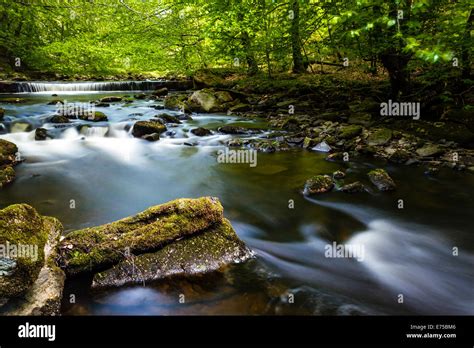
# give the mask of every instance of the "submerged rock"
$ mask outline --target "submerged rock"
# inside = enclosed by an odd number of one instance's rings
[[[64,123],[70,123],[70,119],[65,116],[59,115],[54,115],[49,121],[49,122],[57,124]]]
[[[304,187],[303,193],[305,196],[309,196],[322,193],[329,192],[334,187],[334,183],[331,177],[327,175],[317,175],[307,180]]]
[[[143,138],[143,137],[148,135],[157,134],[159,135],[167,130],[166,126],[160,121],[160,120],[156,119],[155,120],[143,121],[139,121],[135,123],[133,127],[132,134],[134,137]]]
[[[378,190],[383,191],[390,191],[395,189],[396,185],[394,181],[393,180],[384,169],[376,169],[369,172],[368,176],[371,182],[376,186]]]
[[[104,270],[115,265],[124,260],[130,255],[137,255],[156,251],[181,239],[190,237],[198,234],[207,233],[223,222],[223,208],[218,199],[210,197],[204,197],[197,199],[180,199],[164,204],[152,207],[134,216],[101,226],[88,228],[70,233],[61,243],[61,252],[60,263],[68,275],[75,275],[86,272],[95,272]]]
[[[365,192],[366,190],[365,186],[361,183],[358,181],[352,183],[344,185],[340,189],[341,192],[350,193],[354,193]]]
[[[251,252],[237,236],[228,220],[224,219],[220,223],[201,233],[165,246],[156,252],[144,254],[124,260],[110,269],[96,274],[93,279],[92,288],[116,287],[131,284],[139,284],[172,276],[191,276],[215,271],[228,264],[244,262],[252,256]]]
[[[190,132],[195,135],[198,136],[207,136],[212,134],[212,132],[211,131],[207,129],[202,127],[197,127],[199,128],[192,129]]]

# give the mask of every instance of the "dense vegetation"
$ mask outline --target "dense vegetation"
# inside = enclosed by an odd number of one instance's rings
[[[186,74],[204,67],[233,67],[255,74],[260,71],[269,75],[290,70],[296,72],[324,70],[325,65],[313,65],[319,62],[344,66],[356,65],[368,73],[376,74],[382,66],[390,75],[391,81],[397,92],[405,90],[410,71],[435,64],[438,75],[448,68],[457,67],[464,77],[469,76],[471,66],[473,17],[472,6],[469,0],[343,0],[149,0],[0,0],[0,34],[1,60],[14,69],[72,74],[112,75],[132,73],[151,73],[162,76],[168,73]]]

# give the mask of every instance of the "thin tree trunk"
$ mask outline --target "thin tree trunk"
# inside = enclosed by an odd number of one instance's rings
[[[290,29],[292,49],[293,63],[293,73],[301,73],[305,71],[303,62],[301,41],[299,27],[299,0],[292,0],[290,4],[290,9],[293,13]]]
[[[473,28],[474,17],[474,13],[473,9],[471,9],[469,17],[466,24],[461,56],[462,62],[462,77],[468,79],[466,78],[470,78],[471,72],[471,62],[470,57],[471,41],[472,43],[471,36],[471,32]]]

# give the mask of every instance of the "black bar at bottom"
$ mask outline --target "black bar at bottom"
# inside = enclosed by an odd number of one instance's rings
[[[474,316],[446,316],[362,317],[275,317],[259,316],[251,317],[215,316],[199,317],[195,316],[179,317],[109,316],[88,316],[86,317],[0,317],[0,347],[7,348],[12,345],[52,345],[87,344],[114,345],[177,344],[273,344],[394,344],[425,345],[474,346]],[[20,328],[25,333],[27,329],[32,330],[27,335],[43,332],[47,336],[47,327],[32,327],[32,325],[55,325],[54,341],[49,337],[36,338],[19,336]]]

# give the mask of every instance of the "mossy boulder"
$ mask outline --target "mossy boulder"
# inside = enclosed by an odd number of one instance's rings
[[[180,199],[164,204],[152,207],[134,216],[104,225],[71,232],[61,243],[61,252],[60,263],[68,275],[75,275],[86,272],[95,272],[104,270],[122,261],[127,257],[128,253],[136,255],[156,251],[182,238],[186,238],[212,228],[222,222],[223,216],[223,208],[218,199],[211,197],[205,197],[197,199]]]
[[[212,132],[211,131],[207,129],[202,127],[197,127],[199,128],[192,129],[190,132],[195,135],[198,136],[207,136],[212,134]]]
[[[152,93],[152,95],[157,96],[164,96],[168,94],[168,88],[164,87],[162,88],[160,88],[156,90]]]
[[[248,132],[248,130],[242,127],[240,127],[232,125],[226,125],[221,127],[220,128],[219,126],[218,131],[225,134],[231,134],[235,135],[242,134],[247,134]]]
[[[344,126],[340,127],[338,134],[338,137],[342,139],[351,139],[359,135],[362,131],[362,127],[359,125],[346,125],[348,126]]]
[[[17,146],[13,143],[3,139],[0,139],[0,167],[4,166],[5,165],[15,165],[17,162],[17,156],[18,150]]]
[[[228,220],[224,219],[221,222],[203,232],[167,245],[155,252],[133,256],[121,262],[110,269],[96,274],[93,279],[92,288],[96,289],[121,286],[131,284],[139,284],[169,277],[193,276],[216,271],[229,264],[244,262],[252,256],[251,252],[237,236]]]
[[[388,143],[392,138],[392,132],[390,129],[384,128],[380,128],[382,129],[378,129],[371,133],[367,139],[367,144],[371,146],[375,146],[384,145]]]
[[[422,147],[416,150],[416,152],[419,156],[424,157],[431,157],[439,155],[443,153],[444,151],[441,147],[435,144],[427,144]]]
[[[186,113],[191,113],[190,109],[185,100],[189,97],[185,94],[173,94],[171,95],[167,95],[165,99],[164,100],[164,106],[166,109],[175,110],[180,110],[185,112]]]
[[[69,117],[68,119],[67,117],[60,115],[56,115],[52,117],[51,117],[49,121],[51,123],[59,124],[64,123],[70,123]]]
[[[103,103],[118,102],[122,101],[123,98],[119,96],[108,96],[100,99],[100,102]]]
[[[0,298],[6,298],[15,297],[24,294],[37,278],[40,271],[44,263],[44,247],[47,241],[50,231],[50,227],[44,218],[37,213],[35,209],[28,205],[24,204],[12,205],[0,211]]]
[[[203,89],[194,92],[190,97],[188,101],[192,110],[200,112],[216,112],[223,111],[226,109],[225,105],[233,100],[232,96],[228,92],[224,91],[215,91],[211,89]]]
[[[108,120],[107,116],[104,113],[97,111],[90,113],[82,113],[79,115],[78,116],[79,119],[87,121],[96,122],[107,122]]]
[[[6,166],[2,168],[0,168],[0,189],[13,182],[14,181],[16,176],[15,171],[11,166]]]
[[[323,193],[331,191],[334,186],[334,183],[331,177],[327,175],[316,175],[307,180],[304,187],[303,192],[304,196],[309,196]]]
[[[396,189],[396,185],[394,181],[384,169],[375,169],[369,172],[368,176],[371,182],[376,186],[378,190],[383,191],[391,191]]]
[[[166,126],[159,120],[157,119],[152,119],[154,120],[144,121],[139,121],[135,123],[133,127],[132,134],[134,137],[141,138],[154,134],[155,134],[159,135],[167,130]]]
[[[158,119],[162,120],[163,123],[170,123],[177,124],[181,124],[181,122],[179,118],[178,117],[167,114],[161,114],[156,116]]]
[[[49,232],[47,241],[44,248],[44,262],[36,280],[33,284],[23,295],[10,299],[5,306],[0,309],[0,314],[4,315],[23,316],[41,315],[44,316],[59,315],[60,311],[65,279],[65,274],[56,264],[56,259],[58,256],[58,245],[63,229],[62,225],[57,219],[49,217],[43,217],[46,230]]]

